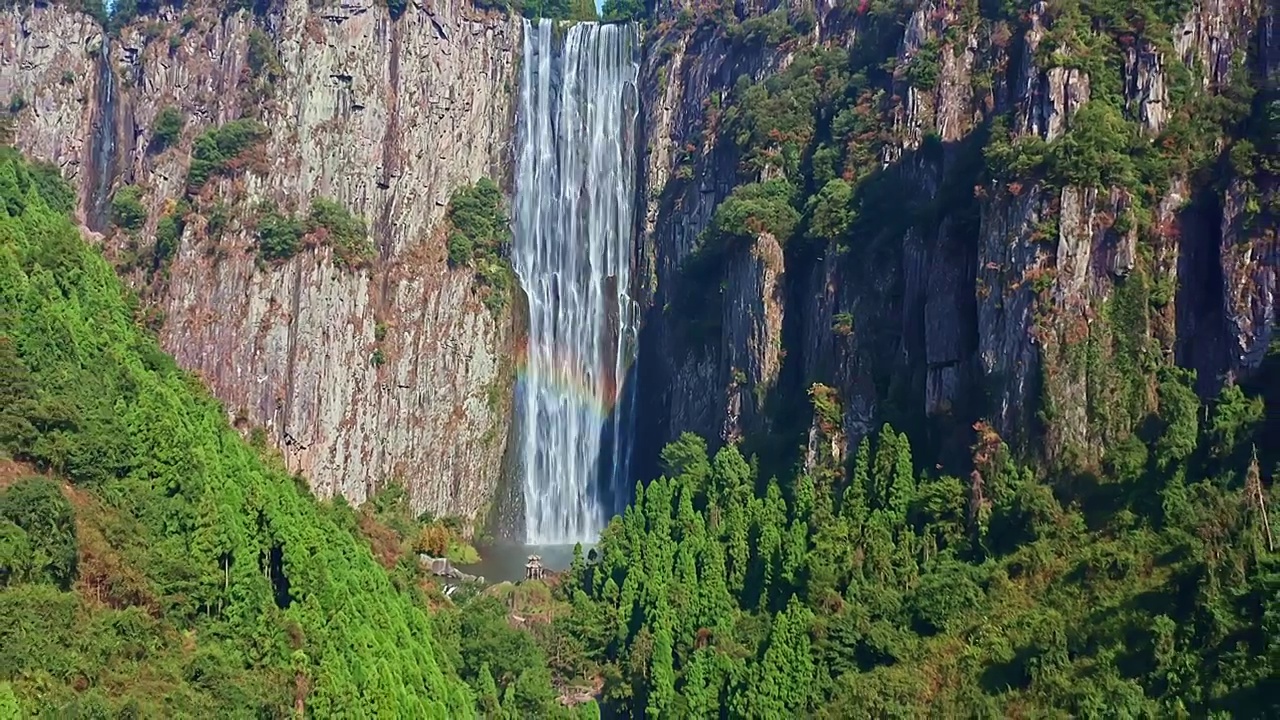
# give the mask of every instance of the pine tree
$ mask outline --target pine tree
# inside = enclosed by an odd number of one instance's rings
[[[905,524],[911,505],[915,501],[916,487],[910,444],[906,434],[899,434],[895,446],[895,460],[893,470],[893,480],[889,490],[888,505],[897,521]]]
[[[794,481],[794,498],[793,517],[808,523],[813,513],[815,504],[815,490],[812,477],[802,472]]]
[[[650,676],[650,693],[645,711],[646,717],[653,718],[670,718],[676,699],[675,676],[673,661],[673,644],[672,632],[666,622],[661,621],[656,624],[653,654],[651,659]]]
[[[569,569],[570,591],[585,587],[586,571],[586,566],[581,543],[575,543],[573,550],[571,564]]]
[[[759,579],[752,589],[758,591],[757,609],[767,610],[769,599],[775,594],[782,571],[782,528],[774,524],[761,524],[758,530],[757,556],[756,561],[758,568],[757,575]]]
[[[723,508],[730,508],[735,503],[745,504],[753,495],[754,473],[751,467],[742,456],[735,445],[727,445],[717,452],[713,461],[713,484],[716,489],[718,504]]]
[[[480,715],[487,720],[501,717],[501,707],[497,687],[487,662],[483,662],[480,668],[476,686],[477,704]]]
[[[694,507],[693,497],[694,493],[693,488],[682,481],[678,487],[679,497],[677,505],[677,514],[676,521],[677,539],[681,542],[686,542],[701,534],[703,521],[701,515],[697,513]]]
[[[619,645],[623,645],[630,635],[632,618],[635,612],[636,603],[639,599],[640,589],[640,573],[637,569],[628,571],[619,594],[619,600],[616,612],[617,633],[616,640]]]
[[[863,536],[864,566],[867,578],[873,582],[883,584],[892,582],[894,575],[894,559],[896,548],[893,540],[892,521],[886,512],[878,510],[871,515]]]
[[[685,431],[676,441],[667,445],[661,452],[662,472],[669,477],[679,478],[682,484],[693,489],[698,493],[707,494],[711,473],[711,466],[708,459],[706,442],[699,436]]]
[[[870,511],[868,501],[870,489],[869,467],[870,463],[870,442],[865,436],[860,443],[855,457],[854,468],[851,478],[842,495],[840,515],[848,521],[851,531],[856,535],[860,533],[867,520]]]
[[[715,650],[709,648],[700,648],[695,650],[683,674],[683,687],[681,693],[683,704],[683,711],[679,716],[691,718],[714,718],[719,716],[719,676],[714,657]]]
[[[757,716],[764,717],[791,717],[801,713],[807,706],[815,673],[809,631],[812,613],[794,596],[784,611],[775,615],[764,655],[756,673],[753,691]]]
[[[870,492],[870,505],[873,510],[884,510],[889,508],[891,495],[898,459],[898,436],[889,425],[885,423],[878,434],[873,459]]]
[[[699,520],[695,527],[695,534],[676,544],[672,581],[668,589],[668,599],[674,611],[674,639],[678,648],[683,650],[688,647],[690,640],[697,629],[699,620],[698,613],[699,598],[697,564],[698,553],[703,545]]]
[[[783,540],[782,557],[782,580],[791,588],[799,588],[804,581],[804,571],[809,552],[809,537],[807,524],[798,518],[792,521]]]
[[[725,567],[724,546],[717,542],[709,542],[704,545],[699,558],[699,607],[698,620],[715,631],[727,631],[733,626],[733,613],[737,606],[736,601],[730,592]]]

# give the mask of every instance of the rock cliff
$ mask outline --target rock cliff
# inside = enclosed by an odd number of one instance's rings
[[[656,3],[646,33],[640,84],[642,148],[636,254],[641,304],[639,456],[650,458],[682,430],[749,444],[767,429],[803,445],[810,415],[792,406],[814,382],[834,388],[850,443],[887,420],[921,438],[913,444],[942,464],[967,462],[974,423],[985,419],[1020,451],[1049,465],[1091,466],[1138,427],[1155,403],[1157,378],[1174,365],[1196,370],[1202,395],[1257,370],[1275,335],[1276,268],[1274,143],[1246,147],[1243,138],[1273,106],[1280,57],[1273,13],[1253,0],[1188,1],[1158,22],[1084,17],[1074,3],[981,10],[959,2],[824,2]],[[206,380],[244,427],[261,427],[320,491],[360,500],[390,478],[404,478],[418,509],[476,517],[495,494],[508,432],[514,313],[491,314],[478,300],[470,273],[447,266],[442,218],[452,190],[485,174],[508,182],[520,23],[461,3],[416,3],[398,20],[368,0],[313,6],[290,0],[259,15],[190,7],[132,23],[108,40],[94,20],[56,5],[4,11],[0,93],[22,94],[13,127],[19,147],[58,164],[81,192],[80,212],[145,292],[167,348]],[[336,199],[367,220],[377,249],[371,264],[349,269],[321,243],[281,264],[257,261],[254,228],[264,202],[297,213],[320,196]],[[244,166],[193,193],[187,186],[192,144],[201,131],[246,115],[263,120],[271,134]],[[750,238],[714,241],[716,211],[744,184],[795,184],[796,238],[756,226]],[[173,200],[193,195],[176,254],[162,273],[141,262]],[[796,127],[752,139],[747,97],[805,102]],[[139,186],[147,222],[133,234],[111,229],[104,220],[113,189]],[[170,105],[188,118],[178,142],[158,151],[152,130]],[[822,85],[843,72],[842,97],[800,97],[769,78]],[[817,232],[814,217],[833,208],[838,212]]]
[[[640,253],[649,280],[641,381],[657,389],[642,416],[650,453],[684,429],[730,441],[788,413],[787,407],[762,408],[780,381],[794,399],[815,381],[837,388],[852,443],[887,419],[918,434],[939,462],[966,462],[974,423],[986,417],[1004,438],[1050,466],[1088,467],[1102,460],[1103,447],[1129,436],[1153,408],[1160,368],[1177,364],[1197,371],[1203,395],[1257,370],[1275,328],[1276,184],[1274,164],[1233,165],[1227,158],[1256,121],[1235,117],[1225,135],[1192,136],[1197,114],[1235,103],[1235,113],[1256,118],[1276,101],[1275,14],[1248,0],[1188,2],[1158,35],[1088,24],[1063,8],[1038,2],[1008,16],[993,16],[962,3],[795,3],[709,12],[695,4],[660,6],[643,67],[647,164],[640,184],[649,208],[640,231]],[[813,47],[851,48],[864,133],[841,154],[873,149],[876,169],[860,187],[862,217],[833,241],[789,240],[765,283],[743,271],[769,235],[708,261],[699,250],[714,235],[713,216],[737,186],[763,181],[786,164],[786,132],[763,146],[784,160],[763,167],[724,126],[725,113],[742,115],[749,87],[787,67]],[[1212,157],[1196,166],[1174,160],[1151,174],[1162,181],[1139,196],[1131,179],[1109,172],[1109,162],[1180,144]],[[1114,147],[1097,176],[1051,164],[1056,152],[1079,164],[1091,134],[1120,124],[1137,129],[1133,147]],[[718,324],[691,319],[687,289],[711,284],[725,312]],[[834,122],[819,101],[804,161],[816,166]],[[1006,146],[1017,161],[1047,152],[1037,171],[1001,171]],[[802,165],[801,195],[818,195],[816,172]],[[858,52],[875,54],[877,46],[886,52],[859,67]],[[1250,112],[1249,87],[1260,90]]]
[[[443,218],[453,189],[485,175],[504,181],[508,177],[520,23],[455,2],[411,4],[398,20],[371,0],[349,0],[320,7],[289,0],[258,16],[195,3],[136,20],[108,37],[95,20],[57,5],[6,9],[0,19],[0,92],[31,95],[14,115],[15,144],[37,158],[56,162],[80,193],[80,217],[91,230],[101,231],[117,263],[143,291],[166,348],[208,384],[237,424],[262,430],[283,452],[290,469],[307,475],[319,495],[341,494],[357,503],[394,478],[407,484],[415,509],[476,519],[498,486],[509,421],[513,335],[510,313],[491,314],[475,295],[471,273],[446,264]],[[302,213],[316,197],[332,198],[366,221],[375,249],[370,263],[348,268],[320,243],[280,263],[259,261],[254,229],[265,204]],[[245,167],[215,179],[196,192],[187,188],[192,145],[202,132],[240,117],[257,117],[270,132],[240,163]],[[157,226],[183,196],[190,196],[180,241],[164,268],[149,267]],[[137,185],[147,220],[133,233],[108,226],[104,218],[111,193]],[[167,108],[176,108],[186,121],[177,139],[161,150],[152,133]]]

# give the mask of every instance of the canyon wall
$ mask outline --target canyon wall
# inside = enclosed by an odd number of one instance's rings
[[[1091,63],[1064,42],[1063,20],[1042,2],[1005,19],[982,18],[960,3],[765,2],[731,4],[664,3],[652,6],[640,76],[641,150],[635,275],[644,318],[640,341],[638,457],[653,459],[661,445],[687,429],[724,442],[779,434],[786,443],[814,436],[805,413],[792,407],[814,382],[833,387],[852,443],[887,420],[912,433],[922,462],[957,468],[967,461],[975,423],[984,420],[1022,453],[1051,465],[1093,466],[1153,410],[1163,367],[1195,369],[1203,396],[1257,370],[1273,340],[1276,290],[1275,174],[1234,172],[1222,140],[1213,179],[1177,165],[1145,208],[1123,184],[1001,176],[987,168],[988,133],[1007,132],[1009,143],[1062,143],[1110,116],[1075,117],[1099,97],[1114,99],[1149,144],[1178,143],[1189,94],[1215,99],[1230,96],[1240,73],[1274,87],[1280,62],[1274,15],[1254,0],[1203,0],[1158,37],[1118,37],[1118,68]],[[397,20],[368,0],[316,6],[289,0],[258,15],[191,6],[134,22],[108,41],[96,21],[57,5],[3,11],[0,97],[13,97],[15,142],[37,158],[56,162],[79,191],[81,215],[143,292],[166,347],[208,383],[246,433],[260,427],[322,495],[340,493],[358,502],[392,477],[405,480],[416,508],[476,518],[498,488],[510,419],[516,310],[493,314],[479,301],[472,273],[447,264],[444,210],[454,188],[487,174],[509,188],[520,22],[461,3],[414,3]],[[775,169],[746,166],[740,144],[724,134],[725,113],[743,87],[785,71],[813,45],[874,55],[864,105],[867,159],[897,190],[838,241],[801,242],[764,232],[709,262],[698,251],[717,208],[740,184],[776,178]],[[263,200],[299,213],[318,196],[334,198],[368,220],[377,251],[368,267],[346,268],[320,245],[278,264],[257,259],[254,226]],[[140,267],[156,226],[185,190],[192,143],[202,130],[247,115],[263,120],[271,136],[239,171],[196,192],[176,254],[163,273]],[[149,217],[139,233],[114,230],[102,220],[113,188],[140,186]],[[156,152],[150,130],[166,106],[180,108],[188,122],[177,144]],[[276,50],[278,65],[253,57],[264,36]],[[225,231],[208,231],[215,210],[226,206]],[[933,71],[927,83],[914,71],[927,59]]]
[[[795,413],[776,398],[802,398],[812,382],[835,387],[852,443],[887,420],[912,432],[930,454],[917,460],[963,471],[976,422],[986,419],[1006,441],[1048,466],[1086,468],[1102,461],[1103,448],[1129,436],[1155,407],[1160,368],[1177,365],[1196,370],[1203,395],[1258,370],[1275,328],[1276,182],[1273,170],[1242,178],[1220,158],[1214,182],[1172,166],[1139,232],[1135,197],[1117,182],[1088,185],[1017,178],[992,179],[982,155],[990,122],[1003,117],[1011,145],[1038,138],[1048,147],[1074,130],[1087,134],[1096,117],[1072,123],[1094,94],[1119,92],[1126,122],[1136,123],[1148,143],[1181,141],[1167,127],[1188,102],[1185,87],[1215,99],[1238,91],[1238,75],[1275,97],[1277,45],[1274,13],[1250,0],[1208,0],[1195,4],[1165,37],[1119,36],[1123,69],[1112,74],[1073,55],[1048,5],[1039,2],[1009,21],[990,22],[962,3],[928,1],[903,8],[889,56],[875,60],[889,75],[867,95],[879,168],[900,187],[896,202],[873,206],[878,222],[855,224],[852,236],[817,246],[795,237],[781,252],[769,234],[735,245],[710,270],[698,267],[700,237],[735,186],[770,179],[770,172],[745,163],[740,140],[723,136],[724,110],[746,86],[783,70],[814,43],[836,49],[886,41],[875,15],[894,11],[881,3],[778,3],[713,11],[695,3],[659,3],[642,73],[646,140],[641,196],[649,204],[640,229],[641,277],[647,279],[647,319],[640,366],[647,387],[641,425],[648,456],[685,429],[727,441],[768,430],[801,431],[808,427],[798,415],[786,429],[776,423]],[[689,287],[719,284],[719,321],[690,321]],[[771,11],[793,29],[781,43],[752,27]],[[913,81],[913,64],[923,55],[935,72],[931,82]],[[1183,82],[1184,94],[1172,98],[1175,77]]]
[[[57,5],[5,9],[0,16],[0,93],[24,99],[14,116],[14,143],[35,158],[56,163],[80,194],[80,219],[101,237],[116,265],[139,287],[165,348],[209,385],[236,424],[279,447],[289,468],[306,476],[319,496],[340,494],[357,504],[391,480],[404,482],[416,510],[480,519],[499,485],[514,377],[512,312],[487,310],[477,295],[472,271],[447,264],[444,213],[453,190],[486,175],[508,184],[520,35],[519,21],[458,2],[411,3],[397,20],[373,0],[350,0],[314,8],[304,0],[287,0],[257,15],[193,3],[134,21],[109,38],[95,20]],[[282,262],[261,261],[254,228],[267,203],[285,213],[303,213],[318,196],[335,200],[365,220],[375,247],[371,261],[351,268],[318,242]],[[193,142],[202,132],[241,117],[257,118],[270,134],[236,162],[239,168],[192,190],[186,186]],[[130,233],[104,222],[110,195],[136,184],[148,217],[142,227]],[[185,197],[185,221],[177,249],[162,269],[150,265],[157,225]],[[151,134],[166,107],[179,110],[186,123],[177,141],[159,150]]]

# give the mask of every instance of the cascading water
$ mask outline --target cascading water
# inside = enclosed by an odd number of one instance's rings
[[[624,381],[635,356],[637,307],[630,296],[634,208],[636,96],[638,36],[633,24],[578,23],[564,30],[543,19],[534,25],[526,21],[518,119],[520,148],[515,204],[514,267],[528,299],[529,319],[527,350],[517,400],[527,542],[546,545],[595,540],[629,475],[631,401],[623,396],[635,385]]]
[[[109,56],[109,42],[104,38],[98,61],[98,77],[96,110],[91,143],[91,161],[89,167],[91,186],[86,222],[90,229],[98,232],[105,230],[108,213],[108,200],[116,169],[116,92],[115,77]]]

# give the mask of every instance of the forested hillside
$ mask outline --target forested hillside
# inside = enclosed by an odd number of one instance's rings
[[[575,634],[585,639],[584,657],[601,666],[607,707],[634,717],[1276,717],[1280,709],[1280,571],[1267,512],[1280,496],[1263,487],[1253,450],[1263,410],[1260,402],[1229,390],[1201,424],[1199,406],[1185,385],[1173,377],[1161,387],[1166,406],[1147,441],[1132,446],[1122,467],[1097,478],[1045,479],[1015,465],[1000,440],[982,428],[969,479],[915,473],[909,440],[888,427],[859,447],[846,474],[839,459],[823,453],[809,469],[782,479],[761,477],[733,446],[708,457],[704,442],[690,435],[664,450],[666,476],[637,491],[635,503],[606,533],[595,565],[575,567],[565,593],[572,601]],[[827,387],[813,389],[823,448],[837,432]]]
[[[97,250],[87,245],[67,217],[73,197],[51,167],[28,164],[7,148],[0,157],[0,437],[9,456],[0,473],[0,684],[0,715],[16,706],[61,717],[282,717],[296,708],[317,716],[467,717],[474,698],[438,647],[426,610],[396,588],[365,546],[275,461],[266,461],[229,426],[224,409],[134,324],[139,309]]]

